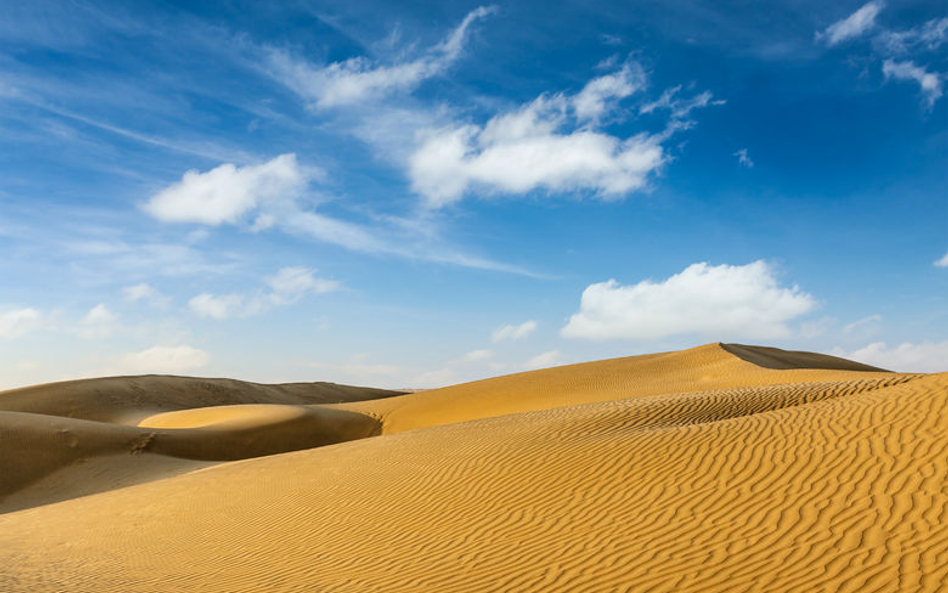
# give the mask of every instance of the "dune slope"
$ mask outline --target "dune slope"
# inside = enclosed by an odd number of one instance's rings
[[[586,403],[662,394],[725,388],[816,381],[848,380],[891,375],[887,371],[831,356],[738,345],[710,344],[686,350],[612,359],[527,372],[382,399],[343,404],[338,407],[379,417],[385,434],[469,420]]]
[[[33,386],[0,392],[0,411],[25,412],[107,422],[135,425],[144,418],[164,412],[212,406],[252,404],[314,405],[382,398],[403,393],[398,391],[325,383],[261,384],[235,380],[155,375],[141,375],[77,380]]]
[[[868,371],[761,367],[715,346],[642,358],[651,374],[620,376],[614,360],[601,363],[603,372],[551,370],[532,374],[543,388],[526,394],[534,409],[516,412],[517,404],[500,405],[500,414],[484,417],[489,391],[473,384],[440,391],[428,411],[411,396],[399,396],[425,415],[426,427],[323,447],[218,465],[179,476],[0,516],[0,591],[455,591],[682,591],[941,591],[948,575],[948,374],[914,375]],[[245,410],[172,416],[147,421],[196,427],[247,422]],[[452,389],[458,399],[472,394],[480,401],[453,416],[444,412]],[[530,374],[489,380],[509,398]],[[374,402],[388,419],[402,406],[382,409],[394,400]],[[559,382],[567,395],[548,390]]]

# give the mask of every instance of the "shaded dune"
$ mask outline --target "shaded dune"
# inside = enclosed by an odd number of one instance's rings
[[[154,480],[195,468],[193,461],[229,461],[316,447],[367,437],[378,433],[380,428],[376,420],[366,415],[314,406],[250,405],[217,407],[166,413],[147,419],[138,427],[28,413],[0,412],[0,476],[0,513],[22,508],[27,501],[32,501],[31,506],[148,481],[148,467],[161,467]],[[78,465],[88,467],[94,463],[99,469],[97,476],[70,488],[61,477],[52,475]],[[81,467],[69,473],[81,479]],[[157,456],[180,460],[156,461]],[[202,419],[199,426],[194,416]]]
[[[645,395],[512,414],[250,460],[0,517],[0,589],[12,591],[438,591],[585,592],[830,591],[941,591],[948,577],[948,376],[862,373],[855,377],[814,381],[807,373],[804,381]]]
[[[200,407],[251,404],[307,405],[346,402],[382,398],[403,393],[398,391],[325,383],[260,384],[235,380],[153,375],[78,380],[40,385],[0,392],[0,410],[41,414],[134,425],[145,418],[159,413]]]
[[[824,369],[881,372],[889,372],[884,369],[833,356],[803,351],[789,351],[770,347],[754,346],[721,343],[720,347],[726,351],[742,359],[762,367],[773,369]]]

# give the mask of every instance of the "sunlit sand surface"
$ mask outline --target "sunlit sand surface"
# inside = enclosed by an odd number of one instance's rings
[[[233,381],[196,388],[205,380],[159,377],[106,379],[29,388],[0,395],[0,592],[90,591],[522,592],[943,591],[948,578],[948,373],[926,375],[893,373],[826,356],[713,343],[690,350],[571,365],[408,394],[327,385],[265,386]]]

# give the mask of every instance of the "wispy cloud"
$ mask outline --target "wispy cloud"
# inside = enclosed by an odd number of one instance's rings
[[[646,86],[647,79],[644,71],[638,63],[629,60],[622,68],[615,72],[590,80],[579,93],[572,98],[572,104],[576,117],[580,120],[588,120],[597,121],[607,113],[614,106],[616,101],[625,98],[642,89]]]
[[[649,114],[659,110],[668,109],[673,120],[685,120],[693,110],[713,105],[724,105],[727,101],[713,99],[713,95],[709,90],[690,97],[681,97],[679,94],[682,89],[681,85],[666,89],[657,100],[646,103],[639,108],[639,114]]]
[[[527,362],[527,367],[531,369],[536,369],[548,367],[556,365],[560,360],[560,351],[556,349],[544,352],[533,357]]]
[[[624,286],[613,280],[590,285],[583,292],[579,311],[573,315],[560,333],[565,337],[597,340],[620,339],[650,340],[672,335],[696,333],[722,339],[728,336],[769,339],[790,336],[792,332],[786,323],[812,310],[816,304],[815,299],[795,286],[781,287],[769,265],[761,260],[744,266],[692,264],[680,273],[659,282],[644,280],[634,285]]]
[[[738,157],[739,164],[745,167],[750,168],[754,167],[754,163],[748,154],[748,151],[745,147],[734,152],[732,155]]]
[[[945,254],[945,255],[938,260],[934,262],[934,265],[938,267],[944,267],[948,268],[948,253]]]
[[[43,320],[43,315],[37,310],[33,308],[22,308],[0,312],[0,339],[11,339],[21,337],[41,327]]]
[[[538,327],[538,323],[533,320],[529,320],[517,325],[510,324],[502,326],[494,330],[491,335],[491,339],[495,343],[506,340],[518,340],[526,338],[534,332]]]
[[[845,19],[835,22],[823,31],[816,34],[817,40],[821,40],[829,46],[834,46],[846,41],[862,36],[874,26],[876,18],[884,6],[884,1],[874,0],[864,5]]]
[[[928,21],[916,27],[901,31],[884,31],[876,38],[884,51],[894,54],[902,54],[918,50],[933,51],[948,41],[948,17]]]
[[[205,367],[210,361],[210,354],[206,351],[187,345],[179,345],[177,346],[156,346],[140,351],[128,353],[123,356],[119,365],[122,372],[145,373],[176,373],[195,370]]]
[[[882,320],[881,316],[877,314],[873,314],[848,324],[843,327],[844,333],[850,333],[859,328],[861,328],[871,324],[876,323]]]
[[[283,267],[273,276],[264,279],[269,290],[247,295],[237,294],[216,295],[209,293],[202,293],[189,300],[189,308],[200,317],[220,320],[237,317],[247,317],[263,313],[275,306],[284,306],[296,303],[305,296],[310,295],[323,294],[341,289],[342,285],[338,281],[315,277],[315,270],[303,267]]]
[[[398,224],[368,226],[343,220],[310,210],[303,199],[312,193],[312,182],[320,176],[319,168],[301,166],[294,154],[283,154],[263,164],[239,167],[233,164],[224,164],[206,172],[194,170],[186,172],[181,180],[156,193],[142,205],[145,212],[162,221],[176,223],[194,223],[212,226],[234,224],[255,232],[274,227],[291,234],[300,235],[362,253],[391,255],[411,259],[534,276],[532,272],[518,267],[460,252],[446,245],[437,243],[437,235],[433,228],[419,243],[419,235],[409,221],[403,226],[407,236],[399,234],[402,229]]]
[[[931,109],[939,98],[943,95],[942,78],[938,73],[929,72],[911,61],[896,61],[888,59],[883,62],[882,70],[886,80],[891,79],[916,82],[919,86],[921,92],[923,104],[927,109]]]
[[[868,364],[896,371],[907,372],[948,372],[948,341],[942,342],[927,342],[917,343],[907,342],[891,347],[887,346],[885,342],[876,342],[854,351],[848,352],[838,348],[834,350],[833,354]]]
[[[341,62],[335,62],[323,67],[315,67],[281,50],[271,50],[269,58],[270,65],[277,79],[318,108],[339,107],[385,96],[394,92],[411,90],[423,81],[443,72],[458,59],[472,23],[495,12],[496,8],[492,6],[482,6],[469,13],[460,24],[445,40],[431,48],[415,59],[382,65],[364,57],[357,57]]]

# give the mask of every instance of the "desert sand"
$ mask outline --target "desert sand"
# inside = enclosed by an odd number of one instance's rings
[[[558,367],[408,394],[328,384],[261,385],[236,381],[149,376],[99,379],[32,387],[0,394],[0,592],[345,591],[441,592],[944,591],[948,576],[948,374],[897,374],[829,356],[731,344],[711,344],[694,349]]]

